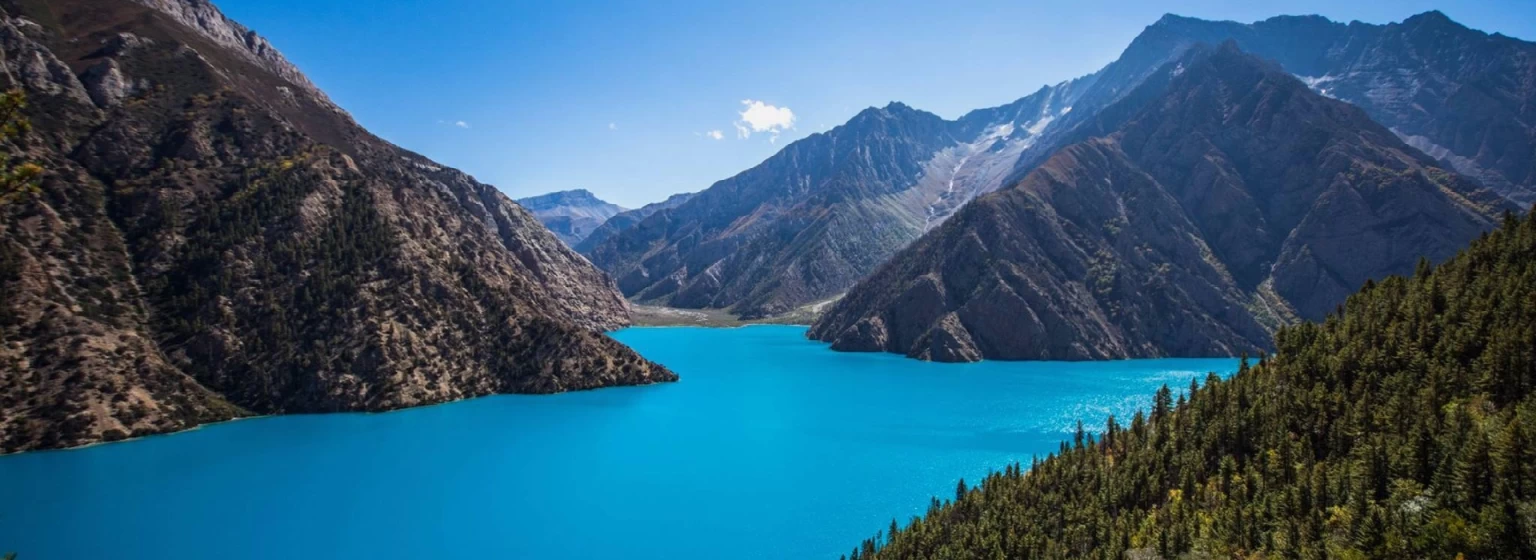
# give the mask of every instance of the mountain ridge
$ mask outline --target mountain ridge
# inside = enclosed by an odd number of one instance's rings
[[[1012,183],[1064,144],[1059,135],[1071,135],[1074,127],[1135,88],[1151,72],[1199,42],[1214,45],[1233,39],[1243,50],[1276,62],[1319,92],[1357,105],[1410,144],[1525,207],[1536,201],[1536,159],[1528,157],[1536,143],[1536,121],[1526,108],[1536,101],[1536,90],[1523,77],[1536,72],[1536,43],[1468,28],[1433,9],[1390,24],[1338,23],[1321,16],[1277,16],[1252,23],[1206,20],[1168,14],[1146,28],[1113,63],[1096,73],[1096,85],[1082,95],[1080,102],[1087,110],[1070,116],[1020,158]]]

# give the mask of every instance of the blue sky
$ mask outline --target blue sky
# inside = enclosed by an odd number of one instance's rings
[[[1467,26],[1527,39],[1536,38],[1536,1],[1304,0],[1287,1],[1141,0],[954,0],[869,2],[779,1],[774,2],[403,0],[216,0],[228,15],[261,32],[367,128],[393,142],[470,173],[515,197],[583,187],[612,202],[633,207],[679,192],[700,190],[758,163],[791,141],[842,123],[863,108],[898,101],[954,119],[968,110],[1007,103],[1047,84],[1087,74],[1112,61],[1137,33],[1164,13],[1247,22],[1281,14],[1321,14],[1340,21],[1390,22],[1436,7]]]

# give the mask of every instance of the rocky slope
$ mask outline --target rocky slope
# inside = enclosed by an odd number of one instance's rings
[[[1093,359],[1165,356],[1228,356],[1267,347],[1272,329],[1296,318],[1319,319],[1367,279],[1411,271],[1419,257],[1441,260],[1495,224],[1494,216],[1512,206],[1494,193],[1440,167],[1353,106],[1321,96],[1279,68],[1242,52],[1230,41],[1218,49],[1196,48],[1144,79],[1144,85],[1104,111],[1092,125],[1122,124],[1100,136],[1063,149],[1013,187],[978,199],[860,283],[818,320],[809,334],[842,350],[899,352],[918,359],[965,361],[981,359]]]
[[[675,208],[691,199],[697,193],[678,193],[670,196],[664,201],[647,204],[640,208],[619,212],[605,221],[574,246],[579,253],[587,254],[594,248],[602,245],[610,238],[633,227],[649,216],[663,210]]]
[[[515,201],[528,210],[563,242],[574,248],[609,219],[625,211],[623,207],[603,201],[584,189],[555,192],[521,199]]]
[[[371,136],[325,98],[269,45],[201,0],[51,0],[47,3],[0,1],[0,48],[7,62],[3,80],[27,93],[33,133],[4,147],[13,159],[38,162],[46,170],[39,195],[0,208],[0,387],[0,452],[65,446],[175,430],[247,414],[389,409],[502,392],[544,392],[671,380],[675,376],[600,333],[628,322],[628,307],[609,278],[552,236],[534,217],[493,188]]]

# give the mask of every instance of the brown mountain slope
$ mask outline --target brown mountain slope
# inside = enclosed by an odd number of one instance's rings
[[[0,451],[57,447],[173,430],[249,413],[381,410],[503,392],[547,392],[669,380],[676,377],[599,332],[628,323],[628,308],[611,281],[494,188],[382,141],[361,129],[258,37],[229,21],[203,0],[62,0],[8,4],[0,35],[8,81],[28,94],[34,133],[8,151],[47,168],[40,196],[0,209],[0,383]]]
[[[1104,115],[1127,115],[1116,130],[1061,151],[1013,187],[980,199],[887,263],[819,319],[809,334],[842,350],[901,352],[915,358],[954,361],[982,359],[1089,359],[1130,357],[1231,355],[1267,347],[1271,329],[1296,317],[1318,319],[1368,278],[1409,271],[1420,256],[1441,260],[1494,224],[1493,216],[1507,206],[1495,195],[1439,167],[1352,106],[1320,96],[1290,75],[1227,44],[1218,49],[1196,48],[1143,87]]]

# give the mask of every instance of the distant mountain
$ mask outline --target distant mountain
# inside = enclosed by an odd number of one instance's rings
[[[1098,112],[1137,87],[1153,70],[1178,57],[1191,46],[1233,40],[1245,51],[1274,61],[1324,95],[1355,104],[1413,146],[1527,208],[1536,200],[1536,79],[1536,43],[1466,28],[1434,10],[1392,24],[1336,23],[1319,16],[1282,16],[1250,24],[1166,15],[1139,35],[1116,61],[1087,79],[1093,81],[1075,102],[1079,110],[1061,121],[1019,162],[1021,175],[1050,156],[1075,126],[1096,116]]]
[[[583,253],[616,277],[624,294],[642,301],[684,307],[729,308],[748,317],[776,314],[840,294],[891,255],[943,221],[975,197],[1016,182],[1061,149],[1107,129],[1095,121],[1119,117],[1103,114],[1196,43],[1218,44],[1232,38],[1245,50],[1275,61],[1320,93],[1356,104],[1408,142],[1441,162],[1525,206],[1536,200],[1536,118],[1529,109],[1536,106],[1536,50],[1531,43],[1468,29],[1434,11],[1392,25],[1337,24],[1317,16],[1279,17],[1252,24],[1206,21],[1169,15],[1148,27],[1116,61],[1093,74],[1044,88],[1011,104],[975,111],[953,122],[898,104],[862,112],[844,126],[794,142],[758,166],[712,186],[688,204],[655,215],[620,234],[583,247]]]
[[[665,201],[647,204],[637,209],[622,211],[606,220],[603,224],[594,230],[584,239],[575,246],[576,250],[581,253],[586,254],[595,247],[600,246],[610,238],[619,233],[633,227],[649,216],[659,211],[674,208],[691,199],[697,193],[680,193],[669,196]]]
[[[1227,43],[1218,49],[1197,47],[1143,80],[1143,85],[1103,111],[1094,126],[1120,125],[1060,151],[1016,185],[974,201],[944,225],[900,253],[828,310],[809,333],[841,350],[898,352],[920,359],[963,361],[982,359],[1095,359],[1166,356],[1228,356],[1267,348],[1272,330],[1297,318],[1318,320],[1367,279],[1410,272],[1421,257],[1440,261],[1495,225],[1495,216],[1514,206],[1473,182],[1441,168],[1357,108],[1312,92],[1303,82]]]
[[[44,2],[0,2],[1,86],[24,91],[33,132],[22,141],[0,143],[11,161],[33,161],[44,169],[39,193],[0,206],[0,386],[0,451],[61,447],[169,431],[250,414],[390,409],[503,392],[548,392],[670,380],[676,377],[600,332],[628,324],[628,307],[610,279],[546,231],[534,217],[490,186],[390,144],[360,128],[266,42],[203,0],[51,0]]]
[[[579,189],[551,193],[516,200],[517,202],[531,212],[563,242],[573,248],[610,218],[626,210],[622,207],[601,200],[587,190]]]

